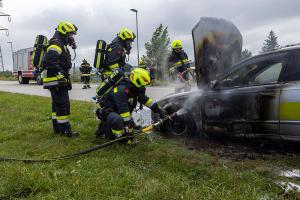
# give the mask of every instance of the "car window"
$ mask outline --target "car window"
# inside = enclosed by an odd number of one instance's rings
[[[257,76],[254,76],[254,81],[248,84],[254,85],[270,83],[276,83],[278,81],[280,73],[282,69],[282,63],[277,63],[270,65],[271,66],[265,68],[265,70],[263,70],[260,72],[255,75]]]
[[[278,81],[282,68],[283,64],[281,62],[271,61],[261,61],[263,62],[249,64],[235,71],[222,80],[219,85],[219,88],[223,88],[238,87],[244,86],[257,85],[269,83],[275,83]]]
[[[279,80],[282,82],[300,81],[300,50],[298,49],[299,50],[294,50],[288,53],[287,58],[285,62],[283,71],[281,75],[280,76]]]
[[[251,65],[244,66],[234,71],[222,80],[219,85],[219,88],[225,88],[236,87],[241,86],[249,84],[248,83],[245,78],[246,78],[248,74],[252,71],[255,71],[258,67],[258,65],[256,64],[249,64]]]

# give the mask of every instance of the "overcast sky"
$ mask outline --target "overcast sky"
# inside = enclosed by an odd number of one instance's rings
[[[243,48],[248,48],[254,55],[259,52],[268,33],[271,29],[275,31],[279,39],[279,44],[282,45],[300,42],[300,0],[294,0],[211,0],[207,1],[203,0],[105,0],[3,0],[3,6],[0,11],[11,15],[12,20],[9,24],[6,17],[0,17],[0,25],[9,28],[9,36],[7,37],[4,31],[0,31],[0,44],[2,49],[4,64],[6,69],[12,69],[12,60],[10,46],[7,42],[12,40],[14,51],[23,48],[33,46],[34,41],[36,34],[44,34],[49,38],[54,34],[54,29],[60,21],[65,20],[69,21],[78,26],[79,30],[75,39],[78,46],[76,63],[78,64],[86,57],[91,64],[93,63],[95,45],[98,39],[103,39],[109,42],[114,38],[121,27],[127,27],[135,31],[135,14],[128,9],[133,8],[138,9],[140,55],[145,54],[144,44],[151,39],[152,34],[155,29],[161,23],[168,28],[172,40],[175,39],[181,39],[190,59],[194,60],[191,31],[202,16],[222,18],[232,21],[236,25],[243,35]],[[136,64],[136,45],[133,48],[129,63]]]

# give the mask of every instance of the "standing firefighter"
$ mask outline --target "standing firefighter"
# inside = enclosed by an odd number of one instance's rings
[[[81,82],[83,82],[83,87],[82,89],[92,88],[90,86],[90,79],[92,67],[90,65],[87,61],[88,60],[84,59],[79,69],[82,74],[81,75]]]
[[[151,85],[154,86],[155,82],[155,74],[156,66],[153,61],[152,63],[151,61],[150,65],[146,66],[146,64],[144,60],[145,59],[141,59],[139,63],[139,67],[144,69],[147,70],[150,75],[151,79]]]
[[[74,51],[77,47],[74,38],[78,29],[75,25],[69,22],[60,22],[57,28],[53,37],[51,38],[47,47],[45,56],[43,60],[43,65],[45,72],[45,77],[43,78],[44,88],[49,89],[51,93],[52,103],[52,115],[53,129],[55,133],[63,135],[69,137],[74,137],[79,135],[78,133],[71,131],[71,128],[69,120],[70,110],[70,103],[68,91],[72,89],[70,79],[69,71],[72,66],[71,59],[71,55],[67,47],[67,45],[71,46]]]
[[[149,72],[148,68],[149,69],[148,67],[147,67],[145,62],[144,59],[140,59],[139,63],[139,67],[144,69],[148,71]]]
[[[174,92],[177,93],[184,89],[184,91],[189,91],[191,90],[191,86],[188,74],[189,70],[190,72],[190,67],[187,54],[185,53],[183,49],[183,45],[181,40],[174,40],[171,45],[172,49],[172,52],[168,60],[169,64],[169,65],[173,66],[169,69],[171,73],[175,73],[179,80],[181,84],[179,87],[177,85]]]
[[[159,113],[161,118],[164,118],[166,115],[166,111],[159,107],[159,105],[150,98],[145,95],[146,90],[145,86],[149,85],[151,83],[151,79],[149,73],[145,69],[139,68],[135,68],[131,73],[130,78],[125,78],[114,87],[100,103],[101,108],[96,111],[97,116],[101,123],[96,133],[98,136],[104,133],[107,138],[113,139],[128,135],[132,135],[132,132],[134,127],[134,123],[131,117],[131,114],[135,108],[138,102],[143,104],[151,109],[154,113]],[[127,140],[128,145],[132,140]]]
[[[126,55],[128,55],[129,56],[131,48],[132,43],[134,40],[136,36],[135,35],[131,30],[126,28],[122,28],[115,39],[110,43],[106,49],[105,64],[105,66],[103,66],[103,69],[99,69],[102,74],[103,81],[104,79],[105,81],[96,89],[98,97],[102,97],[104,95],[113,88],[114,84],[115,85],[122,80],[125,76],[125,72],[124,68],[126,59]]]

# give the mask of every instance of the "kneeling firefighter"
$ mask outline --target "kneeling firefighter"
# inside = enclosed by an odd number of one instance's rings
[[[126,63],[126,56],[130,54],[132,43],[136,37],[132,30],[126,28],[122,28],[115,39],[106,47],[106,43],[102,40],[97,41],[97,45],[95,59],[95,64],[94,62],[95,67],[99,69],[103,82],[96,90],[98,97],[105,95],[109,91],[119,82],[125,77],[125,72],[124,67]]]
[[[69,137],[75,137],[79,135],[78,133],[72,131],[69,120],[70,110],[70,102],[69,97],[68,90],[71,90],[71,84],[70,79],[69,70],[72,66],[71,59],[71,55],[67,47],[69,44],[74,50],[74,52],[77,47],[74,39],[74,35],[76,35],[78,28],[72,23],[63,21],[59,23],[54,35],[49,41],[43,61],[44,76],[43,81],[44,85],[44,89],[49,89],[51,93],[52,103],[52,117],[53,129],[55,133],[63,135]]]
[[[83,82],[83,87],[82,89],[92,88],[90,86],[90,79],[92,68],[89,63],[88,63],[86,59],[84,59],[79,69],[81,73],[81,82]]]
[[[183,49],[183,45],[181,40],[175,40],[171,43],[172,51],[172,52],[168,59],[169,65],[171,65],[170,71],[171,73],[175,73],[176,75],[179,79],[182,84],[183,82],[183,86],[177,87],[175,89],[175,93],[177,93],[184,89],[184,91],[189,91],[191,90],[191,86],[189,77],[188,73],[190,70],[190,66],[187,54],[186,53]]]
[[[113,139],[119,138],[123,136],[129,136],[133,134],[134,123],[131,117],[131,114],[136,107],[138,102],[150,108],[154,112],[159,114],[161,118],[165,118],[167,115],[166,111],[163,109],[155,102],[145,94],[146,90],[145,86],[151,84],[151,79],[149,73],[145,69],[139,68],[135,68],[131,73],[130,78],[125,78],[114,87],[100,103],[100,108],[95,112],[100,122],[99,127],[96,133],[98,135],[105,134],[106,138]],[[125,141],[130,145],[131,140]]]

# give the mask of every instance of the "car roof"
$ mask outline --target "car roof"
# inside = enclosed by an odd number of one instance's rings
[[[250,60],[260,57],[264,57],[264,56],[278,53],[282,52],[286,52],[294,50],[300,50],[300,43],[296,43],[298,44],[293,44],[280,47],[269,51],[263,52],[261,52],[261,53],[248,58],[241,61],[235,64],[234,66],[239,65]]]

